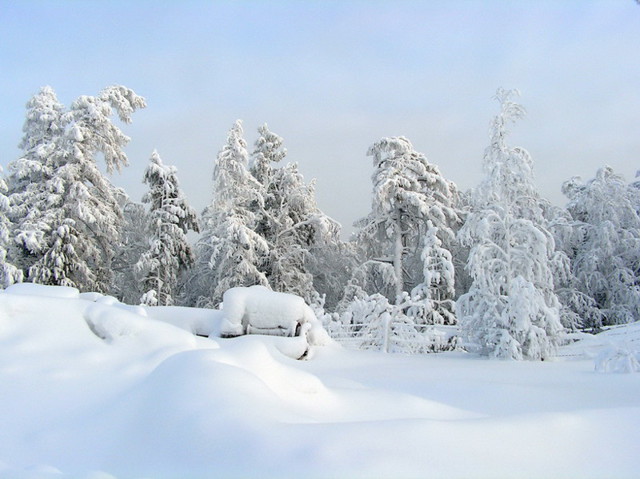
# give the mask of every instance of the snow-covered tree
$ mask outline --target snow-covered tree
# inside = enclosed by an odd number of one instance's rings
[[[239,286],[249,286],[257,284],[268,286],[268,280],[260,268],[269,253],[268,245],[262,236],[255,231],[259,220],[256,212],[264,203],[261,186],[248,170],[248,154],[243,136],[242,122],[238,119],[229,131],[226,143],[217,156],[213,176],[213,199],[201,216],[202,235],[196,246],[196,264],[185,286],[186,291],[185,303],[201,306],[216,306],[222,299],[223,293],[229,288]]]
[[[523,148],[511,148],[506,141],[508,133],[507,125],[524,116],[524,109],[512,99],[517,92],[499,89],[496,96],[501,108],[500,113],[495,117],[490,130],[490,144],[485,152],[484,163],[487,178],[473,194],[474,208],[459,233],[460,241],[471,248],[467,267],[473,281],[470,291],[459,298],[457,306],[462,328],[468,339],[479,348],[481,353],[495,357],[519,359],[543,359],[553,353],[563,331],[559,314],[559,303],[554,291],[554,263],[557,259],[553,236],[546,227],[539,197],[533,185],[532,158]]]
[[[398,301],[404,291],[409,291],[422,281],[421,243],[429,220],[443,243],[451,245],[455,238],[455,228],[459,220],[457,208],[457,188],[443,177],[436,166],[429,163],[424,155],[415,151],[409,140],[403,137],[384,138],[369,148],[368,155],[373,157],[374,166],[372,211],[368,216],[355,224],[359,229],[355,237],[362,250],[365,263],[374,262],[380,263],[377,268],[370,264],[367,268],[379,278],[394,282],[393,300]],[[390,270],[381,264],[393,265],[393,279],[389,274]],[[370,294],[381,291],[366,291]]]
[[[442,246],[442,242],[437,235],[437,228],[428,220],[426,233],[423,238],[423,248],[421,254],[424,280],[411,291],[412,306],[406,314],[425,324],[456,324],[454,299],[455,293],[455,270],[451,252]]]
[[[105,88],[97,97],[82,96],[75,100],[65,115],[68,125],[65,136],[65,163],[58,168],[55,174],[64,184],[62,203],[64,216],[75,220],[75,231],[78,235],[77,250],[79,259],[85,263],[92,274],[90,284],[76,284],[78,288],[106,292],[110,290],[112,275],[111,263],[114,255],[113,245],[117,244],[122,224],[121,206],[127,198],[122,190],[115,188],[99,168],[95,155],[102,154],[108,174],[127,166],[128,161],[123,149],[130,139],[110,120],[115,110],[122,122],[130,124],[132,112],[146,106],[144,99],[122,85]]]
[[[9,210],[9,201],[6,195],[7,187],[6,183],[2,177],[0,177],[0,288],[5,288],[13,283],[20,282],[23,276],[22,271],[10,262],[7,256],[7,252],[10,242],[11,225],[7,214]],[[0,175],[3,169],[0,166]]]
[[[98,168],[96,154],[104,158],[108,173],[127,165],[127,159],[123,149],[128,139],[111,120],[114,108],[122,122],[130,123],[132,111],[145,106],[145,100],[126,87],[114,86],[105,89],[96,97],[80,96],[66,112],[58,102],[51,88],[45,87],[29,103],[21,146],[26,154],[11,166],[10,197],[12,212],[17,218],[13,241],[22,252],[20,266],[29,272],[29,280],[72,285],[84,290],[109,291],[111,277],[111,262],[122,219],[121,208],[126,196],[123,191],[115,188]]]
[[[302,297],[309,303],[317,302],[321,294],[329,294],[334,302],[335,290],[345,286],[337,287],[327,278],[339,279],[338,271],[328,272],[323,261],[329,259],[328,251],[332,251],[334,257],[341,252],[339,236],[340,226],[324,214],[316,204],[314,186],[305,182],[295,162],[279,167],[275,166],[287,156],[282,138],[270,131],[266,124],[259,128],[259,134],[252,157],[251,172],[260,185],[264,201],[256,204],[257,223],[256,232],[262,236],[268,245],[269,252],[260,267],[274,291],[294,293]]]
[[[57,99],[52,87],[43,87],[27,104],[27,110],[23,131],[24,135],[19,145],[23,152],[23,156],[9,164],[7,184],[10,207],[9,215],[13,222],[12,241],[12,258],[25,274],[34,263],[43,256],[50,243],[52,231],[56,228],[55,202],[61,186],[58,182],[52,181],[55,170],[63,160],[63,143],[66,121],[63,117],[64,107]]]
[[[78,248],[77,242],[80,235],[75,228],[75,221],[67,217],[51,234],[49,247],[41,258],[29,268],[29,280],[40,284],[75,287],[79,284],[89,284],[93,276],[87,265],[77,254]]]
[[[564,236],[565,247],[570,255],[575,288],[571,297],[576,304],[574,309],[583,316],[582,326],[596,329],[603,325],[625,323],[640,320],[640,214],[638,210],[640,203],[640,190],[626,182],[609,167],[602,167],[596,174],[595,178],[584,183],[577,177],[563,184],[563,192],[569,199],[567,209],[571,217],[569,235]]]
[[[180,274],[192,265],[194,260],[186,235],[189,230],[199,232],[195,210],[189,206],[179,185],[176,167],[164,165],[158,153],[154,151],[144,175],[144,181],[150,188],[143,198],[143,202],[149,204],[149,249],[143,253],[136,265],[136,269],[144,280],[146,297],[150,298],[149,292],[154,291],[153,298],[155,305],[173,305],[175,290]]]
[[[128,304],[137,304],[144,293],[144,284],[140,280],[135,271],[135,266],[141,257],[149,248],[149,230],[148,226],[149,216],[143,204],[129,201],[123,207],[123,224],[117,251],[112,263],[112,267],[114,274],[114,284],[111,293],[122,302]]]

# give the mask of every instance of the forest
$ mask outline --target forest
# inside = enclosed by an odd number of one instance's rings
[[[571,177],[561,186],[567,205],[558,207],[541,197],[534,185],[533,158],[523,147],[509,145],[509,130],[526,115],[516,90],[497,89],[497,113],[491,121],[483,162],[484,177],[470,191],[462,191],[404,137],[375,138],[366,153],[373,163],[371,211],[355,223],[355,232],[347,242],[341,236],[341,225],[318,209],[313,182],[306,182],[296,163],[288,163],[284,140],[264,124],[254,145],[247,145],[241,120],[234,122],[213,164],[210,204],[200,213],[190,207],[174,167],[164,163],[158,151],[152,152],[143,179],[147,187],[141,203],[132,201],[124,190],[113,185],[108,176],[128,165],[125,149],[129,139],[113,119],[130,124],[134,111],[146,107],[146,100],[125,86],[109,86],[96,96],[80,96],[68,108],[59,102],[53,89],[45,86],[27,102],[21,147],[22,156],[10,162],[0,181],[0,287],[23,282],[65,286],[111,295],[128,304],[165,305],[218,308],[224,292],[233,287],[257,285],[303,297],[331,334],[360,334],[376,325],[392,323],[396,335],[421,336],[420,353],[462,348],[497,358],[541,360],[551,356],[570,331],[597,332],[608,326],[633,322],[640,318],[640,182],[629,182],[605,165],[586,181]],[[455,327],[455,335],[443,334],[441,327]]]

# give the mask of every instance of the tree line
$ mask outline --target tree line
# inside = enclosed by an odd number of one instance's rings
[[[640,182],[630,184],[605,165],[587,182],[573,177],[561,186],[568,204],[558,208],[539,196],[533,181],[533,160],[525,149],[508,144],[509,127],[525,115],[515,90],[497,90],[499,110],[492,121],[483,161],[484,177],[477,187],[463,193],[403,137],[381,138],[366,151],[373,161],[371,213],[355,223],[356,231],[349,241],[341,240],[340,225],[317,208],[313,183],[306,183],[296,163],[286,163],[284,140],[264,125],[258,129],[258,138],[250,150],[240,120],[235,122],[214,162],[211,202],[199,215],[188,203],[173,166],[165,165],[157,151],[152,152],[143,180],[148,188],[140,203],[133,202],[107,175],[129,164],[124,149],[129,139],[112,120],[115,113],[123,123],[130,123],[133,112],[146,106],[145,100],[124,86],[111,86],[94,96],[81,96],[67,108],[59,103],[52,88],[44,86],[27,104],[20,157],[10,163],[0,183],[0,283],[4,287],[20,280],[108,293],[130,304],[218,307],[227,288],[257,284],[303,297],[332,328],[372,323],[386,317],[405,325],[458,325],[465,345],[489,356],[522,359],[542,359],[552,354],[567,330],[598,330],[604,326],[636,321],[640,316]],[[450,349],[458,342],[441,343],[435,335],[428,350]],[[200,234],[192,245],[187,238],[189,230]]]

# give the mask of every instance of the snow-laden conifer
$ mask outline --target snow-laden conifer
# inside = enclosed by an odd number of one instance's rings
[[[5,288],[13,283],[20,282],[23,276],[22,271],[12,264],[7,256],[7,252],[10,242],[11,224],[7,214],[9,211],[9,201],[6,195],[7,187],[6,183],[2,177],[0,177],[0,288]],[[0,175],[3,169],[0,166]]]
[[[524,109],[512,100],[516,92],[499,89],[496,96],[502,110],[494,119],[490,132],[490,144],[485,153],[484,162],[486,178],[473,195],[473,209],[459,233],[460,240],[471,248],[467,268],[473,281],[470,291],[458,299],[458,312],[463,329],[469,341],[478,346],[481,353],[495,357],[519,359],[542,359],[551,355],[558,343],[562,329],[559,314],[559,303],[554,292],[553,264],[556,259],[554,238],[545,226],[543,211],[533,183],[531,156],[523,149],[510,147],[505,140],[508,134],[507,124],[523,117]]]
[[[422,261],[424,280],[411,290],[411,305],[407,313],[421,323],[430,324],[443,324],[450,325],[456,323],[454,298],[455,294],[455,270],[451,252],[442,246],[442,242],[437,234],[438,229],[428,220],[427,230],[423,238],[423,248],[420,257]]]
[[[31,266],[43,256],[51,241],[51,236],[59,221],[55,213],[57,197],[62,186],[59,182],[53,180],[55,170],[64,160],[64,133],[65,129],[64,106],[60,104],[52,88],[47,86],[43,88],[28,101],[23,132],[23,137],[19,145],[23,152],[23,156],[9,164],[7,181],[10,206],[9,215],[13,222],[12,239],[12,259],[26,274]]]
[[[148,185],[149,189],[143,197],[143,202],[149,204],[149,249],[143,253],[136,265],[136,269],[143,281],[146,298],[153,298],[154,305],[173,305],[175,292],[180,274],[192,265],[194,260],[186,235],[189,230],[199,232],[195,210],[189,206],[179,185],[176,168],[163,163],[158,153],[154,150],[142,181]],[[147,294],[152,290],[155,294]]]
[[[127,198],[123,191],[114,187],[99,169],[96,156],[103,156],[108,173],[127,165],[127,159],[123,148],[129,140],[111,120],[114,109],[122,122],[130,123],[132,111],[145,106],[144,99],[122,85],[105,88],[97,97],[81,96],[65,112],[50,88],[44,88],[28,105],[25,135],[21,144],[26,155],[12,167],[12,202],[15,206],[15,214],[22,219],[14,232],[14,240],[25,253],[24,268],[30,272],[29,280],[74,286],[84,290],[107,292],[111,285],[111,263],[122,219],[121,206]]]
[[[205,209],[201,216],[202,235],[196,246],[196,265],[185,286],[187,304],[196,304],[200,306],[216,306],[222,299],[223,292],[232,287],[258,285],[268,286],[268,280],[260,268],[269,253],[268,243],[255,230],[259,219],[256,212],[264,203],[260,184],[248,171],[248,154],[241,121],[237,120],[229,131],[226,143],[218,154],[215,164],[213,176],[213,197],[211,203]]]
[[[455,239],[455,230],[459,221],[457,206],[457,190],[454,184],[446,180],[435,165],[429,163],[424,155],[415,151],[409,140],[403,137],[384,138],[370,147],[367,154],[373,158],[374,173],[372,177],[373,185],[372,211],[368,216],[355,224],[359,229],[355,236],[363,252],[366,268],[375,277],[365,281],[369,283],[379,283],[381,288],[376,291],[366,291],[370,294],[388,289],[390,285],[381,283],[393,281],[393,294],[389,298],[397,302],[403,292],[410,291],[419,284],[424,284],[422,251],[423,237],[430,226],[441,242],[450,247]],[[446,288],[440,294],[449,294],[450,289]],[[385,265],[393,265],[393,278],[390,269]]]

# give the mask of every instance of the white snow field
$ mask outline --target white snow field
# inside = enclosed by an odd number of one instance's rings
[[[183,478],[548,478],[631,478],[640,476],[640,375],[595,372],[593,356],[603,344],[588,339],[589,348],[581,350],[576,342],[564,359],[542,362],[485,360],[462,352],[412,356],[346,350],[333,343],[315,347],[306,361],[293,360],[305,346],[301,339],[254,335],[228,339],[198,337],[193,332],[215,335],[221,312],[183,308],[132,308],[96,294],[79,294],[75,289],[22,284],[0,292],[0,478]]]

